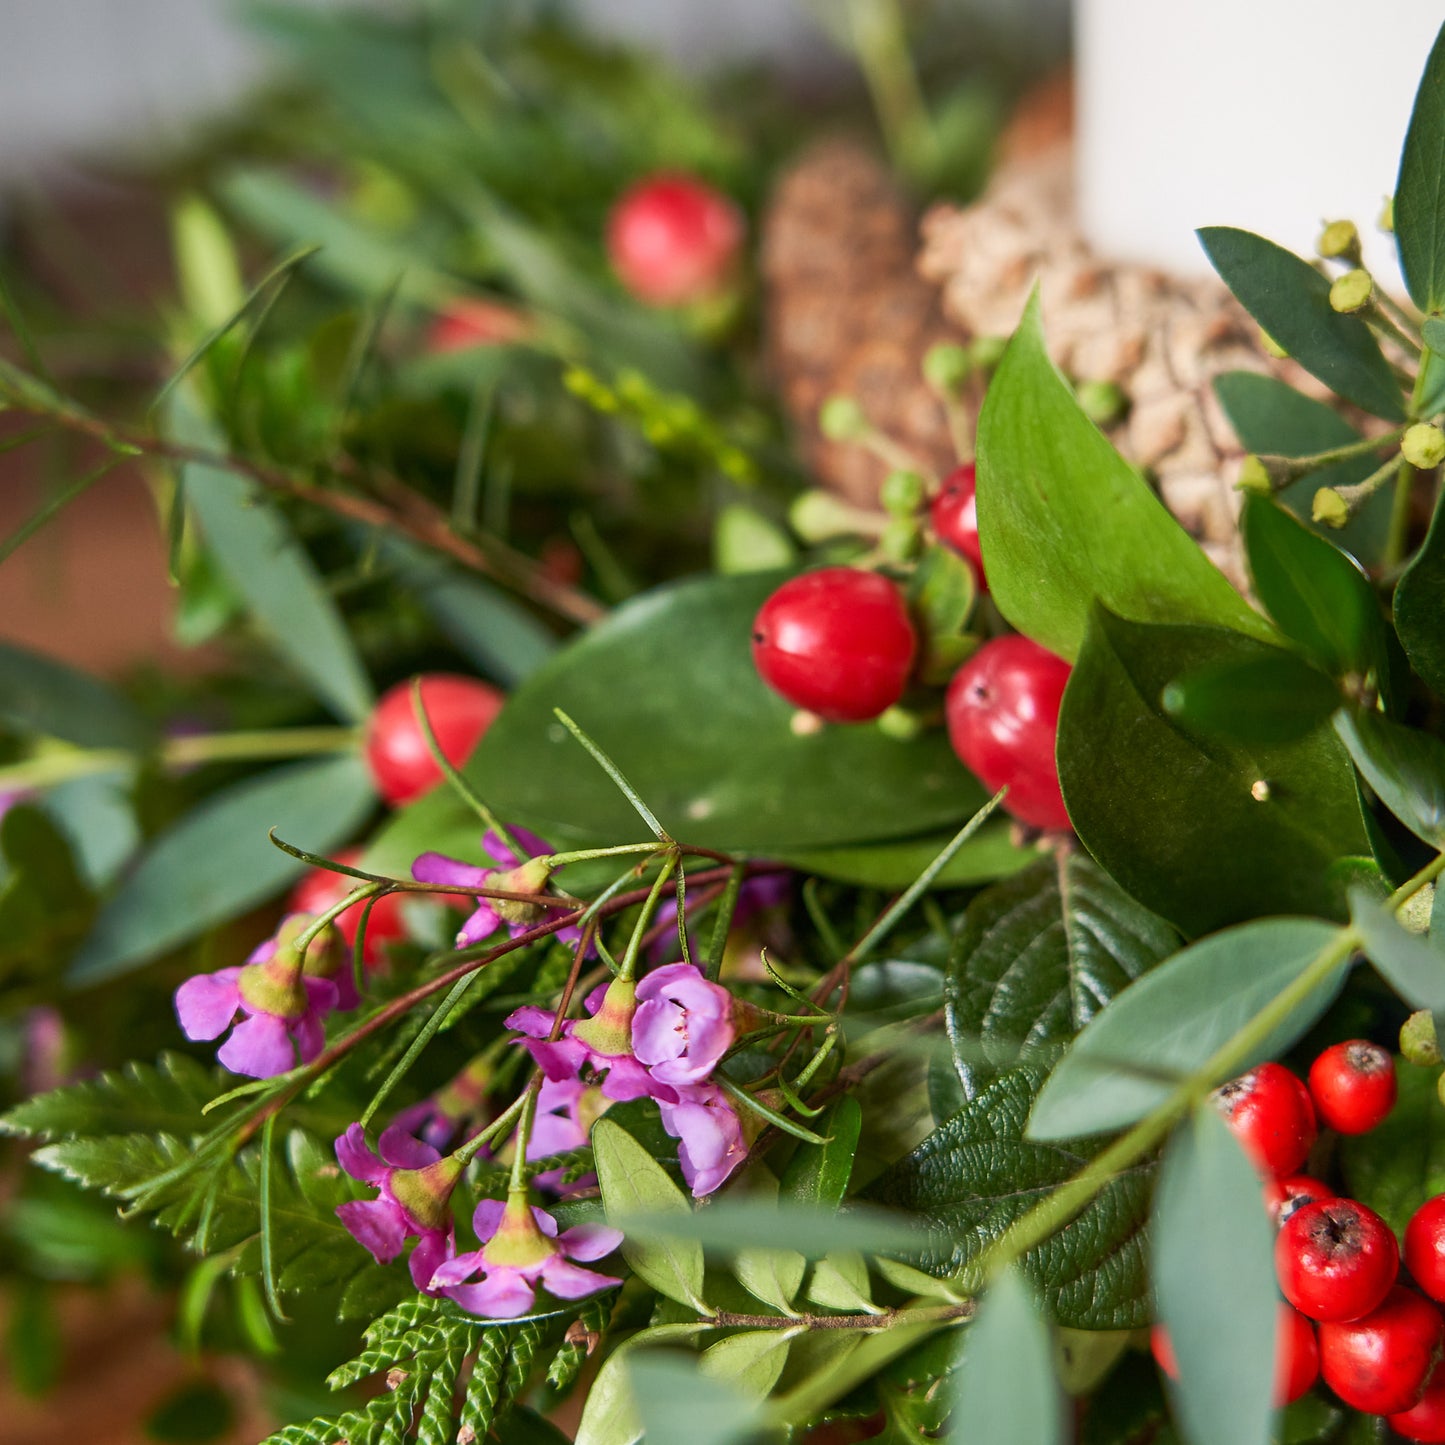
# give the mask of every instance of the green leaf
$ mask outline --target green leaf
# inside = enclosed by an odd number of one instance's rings
[[[1337,1145],[1340,1165],[1349,1194],[1380,1214],[1397,1234],[1402,1236],[1410,1218],[1426,1200],[1445,1191],[1445,1108],[1438,1097],[1436,1072],[1400,1062],[1397,1069],[1398,1091],[1396,1104],[1384,1121],[1368,1134],[1340,1137]]]
[[[206,1068],[186,1055],[165,1052],[154,1066],[136,1062],[90,1079],[26,1099],[0,1117],[0,1133],[45,1140],[77,1135],[101,1135],[115,1133],[186,1133],[200,1121],[202,1107],[226,1087],[227,1076]]]
[[[643,1428],[643,1438],[654,1445],[686,1440],[691,1445],[734,1445],[751,1437],[757,1422],[756,1410],[746,1397],[721,1380],[701,1370],[698,1362],[689,1356],[673,1352],[647,1351],[631,1355],[628,1365],[636,1406]]]
[[[754,508],[744,503],[731,503],[720,509],[714,526],[713,553],[717,572],[729,574],[776,570],[796,565],[797,550],[786,531],[775,522]]]
[[[1445,613],[1445,491],[1437,500],[1428,533],[1419,550],[1400,578],[1394,594],[1393,611],[1396,631],[1413,668],[1436,696],[1445,700],[1445,631],[1439,624]]]
[[[1340,930],[1316,919],[1269,918],[1220,932],[1191,945],[1133,984],[1083,1030],[1048,1078],[1028,1124],[1029,1138],[1061,1139],[1125,1127],[1157,1107],[1178,1083],[1205,1065],[1214,1054],[1338,938]],[[1279,1055],[1320,1017],[1341,988],[1348,966],[1344,961],[1239,1067]]]
[[[657,1217],[657,1222],[691,1219],[693,1213],[685,1195],[647,1151],[618,1125],[604,1118],[594,1126],[591,1138],[603,1202],[609,1220],[615,1224],[624,1216],[648,1215]],[[627,1238],[621,1249],[635,1273],[664,1295],[706,1314],[707,1308],[702,1299],[704,1272],[703,1247],[697,1240],[660,1233],[646,1239]]]
[[[613,760],[673,835],[706,846],[767,852],[906,837],[960,825],[986,801],[983,791],[957,761],[941,729],[902,743],[873,726],[831,727],[801,737],[788,726],[794,710],[759,681],[750,656],[750,628],[757,609],[781,580],[777,574],[695,580],[658,589],[625,605],[530,676],[492,725],[466,771],[478,791],[501,816],[523,820],[551,839],[610,844],[635,834],[637,823],[626,800],[553,715],[559,707],[578,722]]]
[[[1159,1372],[1147,1356],[1130,1352],[1090,1398],[1079,1438],[1079,1445],[1139,1445],[1146,1441],[1151,1445],[1179,1445],[1166,1422],[1167,1407],[1160,1384]]]
[[[1165,712],[1189,732],[1230,743],[1271,745],[1294,742],[1317,730],[1341,704],[1340,686],[1301,657],[1278,649],[1260,656],[1228,660],[1185,675],[1168,684],[1160,696]]]
[[[1180,1419],[1194,1445],[1268,1445],[1272,1438],[1274,1373],[1279,1310],[1273,1264],[1273,1232],[1261,1201],[1258,1175],[1218,1112],[1206,1101],[1172,1139],[1161,1165],[1151,1228],[1153,1275],[1161,1316],[1180,1367],[1176,1394]]]
[[[698,1324],[674,1324],[645,1329],[627,1339],[604,1360],[588,1392],[574,1445],[634,1445],[642,1436],[642,1426],[633,1396],[630,1372],[631,1358],[634,1352],[656,1346],[687,1343],[703,1327]]]
[[[1362,949],[1379,973],[1413,1010],[1429,1009],[1437,1016],[1437,1024],[1445,1019],[1445,955],[1419,935],[1410,933],[1400,925],[1393,915],[1363,892],[1358,890],[1351,894],[1352,921],[1362,940]]]
[[[978,896],[968,907],[949,957],[945,981],[946,1022],[952,1046],[953,1066],[965,1097],[972,1098],[1001,1070],[1018,1062],[1022,1054],[1073,1038],[1118,993],[1177,949],[1179,939],[1171,927],[1132,900],[1088,858],[1077,853],[1056,855]]]
[[[957,1371],[958,1401],[950,1417],[946,1439],[958,1445],[987,1441],[991,1445],[1057,1445],[1064,1440],[1064,1400],[1054,1372],[1052,1341],[1030,1289],[1012,1266],[995,1279],[964,1336],[962,1360]]]
[[[1384,805],[1418,837],[1438,848],[1445,848],[1445,743],[1429,734],[1394,723],[1370,709],[1339,710],[1335,718],[1335,728],[1356,766]]]
[[[780,1196],[797,1204],[826,1207],[837,1206],[846,1195],[856,1153],[862,1121],[861,1108],[853,1097],[845,1095],[832,1104],[816,1121],[815,1129],[824,1140],[822,1144],[800,1143],[790,1160],[780,1182]]]
[[[374,806],[375,796],[369,774],[359,758],[345,756],[276,768],[217,792],[158,836],[106,906],[68,971],[69,983],[87,987],[128,971],[267,900],[303,871],[306,865],[270,844],[268,830],[309,851],[325,853],[351,837]]]
[[[819,1259],[836,1250],[858,1249],[874,1254],[895,1254],[913,1251],[929,1243],[926,1228],[914,1220],[866,1205],[854,1205],[843,1211],[746,1196],[738,1198],[729,1197],[715,1200],[704,1210],[683,1212],[637,1209],[613,1216],[609,1210],[609,1220],[633,1237],[644,1239],[672,1239],[696,1242],[700,1249],[729,1254],[748,1248],[762,1238],[777,1248],[795,1251],[809,1259]]]
[[[937,1231],[931,1246],[915,1258],[933,1276],[959,1276],[1021,1215],[1081,1169],[1098,1147],[1093,1144],[1042,1142],[1025,1137],[1024,1130],[1044,1073],[1040,1068],[1024,1066],[1000,1074],[871,1187],[867,1195],[881,1203],[916,1214]],[[1052,1318],[1061,1326],[1086,1329],[1133,1329],[1151,1318],[1143,1230],[1148,1210],[1152,1165],[1139,1164],[1115,1176],[1074,1220],[1023,1257],[1024,1272],[1042,1296]]]
[[[978,428],[978,515],[991,596],[1007,619],[1022,632],[1066,659],[1076,658],[1096,599],[1117,614],[1140,621],[1224,625],[1268,641],[1274,635],[1266,620],[1249,608],[1143,481],[1083,413],[1045,349],[1037,295],[1031,301],[988,390]]]
[[[794,1301],[807,1269],[807,1262],[802,1254],[795,1251],[776,1247],[777,1241],[769,1229],[758,1229],[737,1250],[734,1262],[734,1272],[739,1282],[756,1298],[785,1314],[794,1314]],[[759,1168],[752,1172],[752,1193],[748,1204],[760,1204],[769,1199],[776,1205],[778,1184],[766,1170]]]
[[[1255,592],[1279,628],[1322,668],[1336,676],[1352,672],[1364,674],[1380,666],[1384,645],[1382,614],[1369,579],[1357,562],[1320,535],[1309,530],[1269,499],[1252,495],[1245,500],[1241,524]]]
[[[892,842],[852,844],[829,848],[769,849],[772,858],[811,875],[899,892],[913,883],[953,836],[953,829],[921,839],[905,839]],[[1011,839],[1012,824],[1002,819],[989,822],[957,851],[933,883],[934,888],[974,885],[1013,873],[1033,860],[1033,850],[1017,846]]]
[[[1418,87],[1402,153],[1393,206],[1393,216],[1400,262],[1411,298],[1424,313],[1445,310],[1445,27],[1435,41]]]
[[[747,1398],[758,1401],[766,1398],[785,1366],[793,1336],[789,1331],[780,1329],[743,1331],[708,1347],[698,1358],[698,1367],[703,1377],[730,1385]]]
[[[268,642],[291,666],[299,680],[340,717],[362,723],[369,715],[375,698],[359,656],[320,574],[280,513],[251,480],[221,467],[192,462],[181,468],[187,506],[200,525],[208,549],[225,579],[240,594]],[[165,409],[168,439],[208,453],[225,454],[225,438],[215,423],[200,411],[194,397],[183,387],[172,394]]]
[[[1238,634],[1200,627],[1152,626],[1125,621],[1100,608],[1094,613],[1085,647],[1071,676],[1061,711],[1058,746],[1060,778],[1071,821],[1090,853],[1130,894],[1191,934],[1261,914],[1284,912],[1336,914],[1341,908],[1326,872],[1341,855],[1368,856],[1369,850],[1352,770],[1336,737],[1324,726],[1294,743],[1248,746],[1192,736],[1162,705],[1169,684],[1205,669],[1272,656],[1271,650]]]
[[[1209,259],[1225,283],[1264,330],[1302,366],[1339,395],[1374,415],[1399,422],[1405,416],[1401,389],[1368,326],[1359,316],[1336,313],[1329,304],[1330,281],[1295,254],[1253,233],[1230,227],[1205,227],[1197,233]]]
[[[0,643],[0,722],[22,734],[57,738],[83,748],[140,750],[154,742],[154,730],[128,700],[98,680],[59,661],[14,645]]]

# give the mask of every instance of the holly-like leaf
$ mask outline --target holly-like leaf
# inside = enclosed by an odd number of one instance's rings
[[[1445,28],[1441,29],[1434,43],[1419,84],[1402,153],[1393,206],[1393,218],[1401,266],[1411,298],[1423,312],[1438,313],[1445,309]]]
[[[1339,930],[1319,920],[1273,918],[1230,929],[1197,942],[1147,974],[1118,997],[1087,1026],[1053,1070],[1033,1110],[1028,1129],[1031,1138],[1057,1139],[1125,1127],[1157,1107],[1176,1085],[1206,1062],[1338,937]],[[1277,1056],[1312,1025],[1337,995],[1349,966],[1343,961],[1240,1066]]]
[[[1037,1142],[1024,1137],[1026,1121],[1044,1077],[1043,1069],[1026,1065],[1002,1073],[932,1133],[911,1154],[890,1168],[867,1193],[879,1202],[919,1215],[938,1234],[915,1260],[933,1276],[953,1276],[966,1269],[1017,1218],[1081,1169],[1098,1147],[1088,1142]],[[1024,1271],[1042,1297],[1051,1317],[1062,1326],[1090,1329],[1139,1328],[1151,1318],[1143,1230],[1148,1211],[1152,1165],[1139,1164],[1115,1176],[1074,1220],[1024,1256]]]
[[[990,593],[1005,617],[1023,633],[1070,661],[1078,655],[1096,599],[1114,612],[1139,621],[1208,624],[1232,628],[1267,641],[1274,636],[1268,622],[1248,607],[1142,480],[1084,414],[1045,349],[1037,295],[1030,303],[988,390],[978,429],[978,518]]]
[[[1445,699],[1445,630],[1440,627],[1440,618],[1445,615],[1445,492],[1437,500],[1425,541],[1399,580],[1394,595],[1393,612],[1396,631],[1413,668],[1437,697]]]
[[[14,645],[0,643],[0,725],[25,735],[57,738],[83,748],[141,750],[154,741],[154,731],[145,717],[124,697],[102,682],[59,661]]]
[[[1179,937],[1169,925],[1139,905],[1087,857],[1074,853],[1052,857],[979,895],[968,908],[950,954],[945,981],[946,1020],[952,1046],[953,1066],[966,1098],[972,1098],[1002,1069],[1012,1066],[1023,1055],[1071,1039],[1119,992],[1177,949]]]
[[[1438,1097],[1434,1071],[1402,1063],[1398,1069],[1397,1103],[1384,1121],[1369,1133],[1339,1138],[1339,1160],[1349,1194],[1380,1214],[1395,1232],[1402,1236],[1411,1216],[1427,1199],[1445,1191],[1445,1110]]]
[[[1249,746],[1193,735],[1163,705],[1170,684],[1206,669],[1271,656],[1268,649],[1248,638],[1218,629],[1135,624],[1099,608],[1094,613],[1086,645],[1072,673],[1061,710],[1058,746],[1060,781],[1073,825],[1092,855],[1130,894],[1191,934],[1262,914],[1289,912],[1336,915],[1343,911],[1327,874],[1340,856],[1367,856],[1370,852],[1352,771],[1337,737],[1325,726],[1294,742]]]
[[[1233,293],[1265,331],[1301,365],[1339,395],[1375,415],[1398,422],[1405,418],[1401,389],[1367,324],[1357,316],[1334,312],[1329,302],[1330,282],[1303,259],[1258,235],[1232,227],[1205,227],[1197,233],[1211,263]]]

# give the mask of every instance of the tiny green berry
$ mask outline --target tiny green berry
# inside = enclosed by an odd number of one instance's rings
[[[878,727],[887,736],[898,741],[911,741],[920,735],[924,726],[922,718],[914,711],[896,705],[886,710],[878,719]]]
[[[1356,267],[1336,279],[1330,288],[1329,299],[1332,309],[1338,313],[1347,314],[1360,310],[1369,300],[1373,291],[1373,277],[1364,269]]]
[[[1445,433],[1437,426],[1427,423],[1417,423],[1406,431],[1401,443],[1401,451],[1406,461],[1412,466],[1422,470],[1432,470],[1445,460]]]
[[[970,345],[969,352],[973,363],[980,371],[990,372],[997,366],[1008,346],[1008,337],[984,336],[976,338]]]
[[[838,537],[858,534],[859,517],[856,510],[829,492],[819,489],[813,489],[800,494],[790,506],[788,517],[789,524],[798,536],[808,542],[824,542]]]
[[[1316,523],[1336,529],[1342,528],[1348,523],[1350,515],[1348,504],[1338,491],[1332,488],[1319,488],[1314,495],[1312,506],[1312,518]]]
[[[1377,225],[1380,230],[1387,233],[1393,233],[1395,228],[1394,223],[1394,214],[1393,210],[1394,200],[1393,196],[1387,196],[1384,201],[1377,220]]]
[[[867,419],[860,405],[853,398],[845,396],[834,396],[825,401],[819,413],[819,427],[825,437],[834,442],[859,441],[869,430]]]
[[[911,470],[899,469],[889,472],[883,483],[880,495],[881,504],[890,515],[898,517],[912,517],[922,506],[927,493],[927,485],[923,477]]]
[[[905,562],[913,560],[918,554],[921,546],[922,534],[917,517],[893,517],[884,529],[879,545],[883,553],[892,561]]]
[[[1083,411],[1097,426],[1106,427],[1120,420],[1128,410],[1129,402],[1127,395],[1117,383],[1110,381],[1090,381],[1080,385],[1077,391],[1077,399]]]
[[[1348,220],[1337,220],[1327,224],[1319,236],[1316,246],[1317,252],[1322,258],[1348,260],[1353,266],[1359,266],[1361,262],[1360,241],[1358,231],[1354,223]]]
[[[1268,497],[1273,491],[1273,485],[1267,468],[1257,455],[1249,454],[1243,459],[1236,485],[1238,490]]]
[[[1433,1014],[1428,1010],[1420,1010],[1412,1014],[1401,1027],[1399,1036],[1400,1052],[1409,1063],[1423,1067],[1436,1066],[1445,1061],[1440,1049]]]
[[[924,356],[922,370],[925,381],[934,391],[942,395],[953,395],[966,383],[973,369],[974,362],[967,348],[958,344],[944,342],[933,345]]]

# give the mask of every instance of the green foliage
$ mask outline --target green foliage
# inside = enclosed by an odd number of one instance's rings
[[[1173,680],[1160,695],[1165,712],[1190,733],[1231,743],[1275,745],[1297,741],[1320,728],[1341,703],[1340,687],[1311,664],[1295,654],[1275,649],[1246,658],[1230,658]]]
[[[125,697],[92,677],[51,658],[11,644],[0,644],[0,724],[26,735],[55,738],[84,748],[144,749],[155,739],[150,724]]]
[[[1394,1109],[1381,1124],[1367,1134],[1341,1137],[1338,1156],[1348,1194],[1375,1210],[1400,1235],[1413,1214],[1428,1198],[1445,1191],[1445,1107],[1437,1096],[1437,1071],[1399,1062],[1398,1095]]]
[[[702,1369],[686,1356],[670,1351],[639,1351],[628,1362],[634,1398],[645,1438],[656,1442],[686,1439],[699,1445],[738,1445],[754,1433],[755,1413],[743,1395],[715,1375]]]
[[[639,1331],[626,1339],[604,1361],[589,1391],[574,1445],[633,1445],[642,1437],[643,1429],[632,1390],[630,1364],[635,1354],[648,1348],[690,1344],[702,1327],[698,1323],[657,1326]]]
[[[1351,895],[1353,925],[1361,937],[1363,950],[1377,970],[1413,1010],[1429,1009],[1436,1015],[1437,1027],[1445,1020],[1445,971],[1442,967],[1437,938],[1434,946],[1419,935],[1406,931],[1391,914],[1360,889]]]
[[[1422,312],[1439,314],[1445,307],[1445,27],[1434,42],[1418,87],[1402,153],[1393,206],[1394,224],[1401,266],[1412,299]]]
[[[1376,712],[1361,708],[1338,713],[1334,725],[1357,768],[1384,805],[1419,838],[1435,847],[1445,847],[1445,744],[1432,735],[1393,723]]]
[[[1400,578],[1394,594],[1394,620],[1399,639],[1414,669],[1438,698],[1445,698],[1445,638],[1439,621],[1445,614],[1445,493],[1437,501],[1429,530],[1420,548]]]

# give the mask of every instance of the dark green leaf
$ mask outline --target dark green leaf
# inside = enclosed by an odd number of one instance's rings
[[[1384,805],[1418,837],[1438,848],[1445,847],[1445,743],[1431,735],[1393,723],[1377,712],[1361,708],[1350,711],[1341,710],[1336,716],[1335,727],[1356,766]]]
[[[1401,158],[1394,199],[1393,216],[1401,266],[1411,297],[1422,312],[1439,312],[1445,308],[1445,27],[1434,43],[1419,84]]]
[[[821,1144],[800,1143],[780,1180],[780,1195],[798,1204],[829,1207],[839,1205],[846,1194],[861,1129],[861,1110],[856,1100],[845,1095],[824,1112],[815,1123],[815,1130],[827,1141]]]
[[[1363,950],[1376,969],[1405,1001],[1415,1010],[1430,1009],[1437,1017],[1437,1027],[1445,1018],[1445,957],[1421,935],[1407,932],[1389,911],[1358,890],[1351,897],[1353,924],[1361,936]]]
[[[1428,1199],[1445,1191],[1445,1107],[1438,1097],[1435,1071],[1399,1062],[1397,1103],[1384,1121],[1369,1133],[1339,1138],[1339,1160],[1349,1194],[1380,1214],[1397,1234],[1402,1236],[1411,1216]]]
[[[13,645],[0,643],[0,723],[21,733],[57,738],[84,748],[138,750],[146,747],[155,739],[152,727],[128,700],[98,680],[53,659]]]
[[[1160,1383],[1159,1373],[1147,1355],[1129,1352],[1089,1400],[1080,1431],[1079,1445],[1146,1445],[1177,1445],[1171,1431],[1166,1437],[1167,1406]]]
[[[1299,656],[1274,649],[1266,655],[1229,661],[1182,676],[1164,688],[1161,698],[1165,712],[1193,734],[1232,743],[1269,745],[1293,742],[1318,729],[1340,705],[1341,693],[1337,684]]]
[[[958,762],[941,730],[901,743],[872,726],[839,726],[801,737],[788,726],[794,709],[762,685],[751,662],[749,633],[756,610],[781,580],[776,574],[696,580],[658,590],[627,604],[528,678],[487,733],[466,774],[495,812],[529,823],[549,838],[610,843],[636,835],[637,823],[626,800],[552,713],[560,707],[591,735],[675,836],[707,846],[772,852],[909,836],[962,823],[982,805],[986,795]]]
[[[1329,304],[1330,281],[1301,258],[1262,237],[1233,227],[1206,227],[1197,232],[1204,249],[1219,275],[1263,329],[1301,365],[1339,395],[1377,416],[1396,421],[1405,419],[1401,389],[1369,328],[1359,316],[1336,313]]]
[[[1164,709],[1162,696],[1170,684],[1206,669],[1271,656],[1270,650],[1238,634],[1207,628],[1151,626],[1127,622],[1099,608],[1063,699],[1058,744],[1059,776],[1072,823],[1090,852],[1129,893],[1191,934],[1261,914],[1283,912],[1334,914],[1341,910],[1326,873],[1339,856],[1370,853],[1349,758],[1326,726],[1295,742],[1270,746],[1232,744],[1194,736]]]
[[[899,892],[914,882],[954,835],[951,830],[919,840],[909,839],[892,842],[858,844],[827,848],[768,850],[772,859],[816,876]],[[979,884],[1014,872],[1032,860],[1032,850],[1016,846],[1011,837],[1011,826],[1006,820],[991,821],[959,849],[934,881],[934,888]]]
[[[1029,637],[1071,661],[1078,654],[1095,600],[1122,616],[1141,621],[1209,624],[1230,627],[1268,641],[1274,633],[1262,617],[1248,607],[1143,481],[1083,413],[1046,351],[1035,295],[989,387],[978,429],[978,514],[991,595],[1006,618]]]
[[[1072,1038],[1119,992],[1178,948],[1178,937],[1168,925],[1136,903],[1088,858],[1076,853],[1053,857],[980,895],[970,904],[950,955],[945,982],[946,1015],[956,1073],[966,1097],[973,1097],[1002,1069],[1013,1065],[1022,1055]]]
[[[8,1292],[10,1296],[6,1334],[6,1365],[11,1383],[19,1394],[35,1398],[47,1394],[59,1380],[64,1364],[64,1341],[55,1306],[55,1286],[48,1281],[22,1275],[11,1283]]]
[[[86,987],[129,970],[270,898],[304,870],[304,864],[270,844],[268,830],[310,851],[326,853],[352,836],[376,802],[371,779],[359,757],[344,756],[295,764],[257,775],[214,794],[154,840],[115,896],[108,902],[67,974],[71,983]]]
[[[1396,631],[1413,668],[1437,697],[1445,699],[1445,630],[1440,623],[1445,614],[1445,491],[1438,499],[1427,535],[1418,552],[1401,577],[1395,590],[1393,608]]]
[[[203,1106],[226,1087],[225,1078],[185,1055],[168,1053],[162,1055],[155,1067],[137,1062],[23,1101],[0,1117],[0,1132],[45,1140],[77,1135],[98,1135],[133,1132],[183,1134],[197,1126]]]
[[[1022,1067],[1003,1073],[885,1174],[868,1192],[879,1202],[921,1215],[924,1223],[938,1231],[936,1242],[917,1259],[932,1275],[955,1275],[969,1265],[1022,1214],[1081,1169],[1095,1150],[1094,1144],[1038,1142],[1024,1138],[1024,1128],[1044,1074],[1040,1068]],[[1074,1220],[1024,1257],[1024,1272],[1042,1294],[1051,1317],[1061,1326],[1092,1329],[1138,1328],[1150,1319],[1143,1227],[1147,1216],[1152,1166],[1138,1165],[1116,1176]]]
[[[1181,1421],[1195,1445],[1268,1445],[1272,1438],[1275,1353],[1279,1310],[1273,1264],[1273,1233],[1261,1199],[1257,1173],[1217,1110],[1205,1102],[1172,1140],[1161,1165],[1151,1228],[1153,1276],[1160,1313],[1180,1368],[1176,1395]]]
[[[214,1382],[196,1381],[179,1386],[151,1411],[145,1422],[145,1432],[149,1438],[171,1445],[189,1445],[216,1439],[232,1429],[235,1422],[235,1407],[229,1395]]]
[[[1316,919],[1269,918],[1215,934],[1183,950],[1130,987],[1086,1027],[1048,1078],[1029,1123],[1030,1138],[1065,1138],[1127,1126],[1156,1108],[1178,1083],[1200,1068],[1339,936],[1339,930]],[[1348,966],[1343,962],[1240,1066],[1279,1055],[1320,1017],[1341,988]]]

